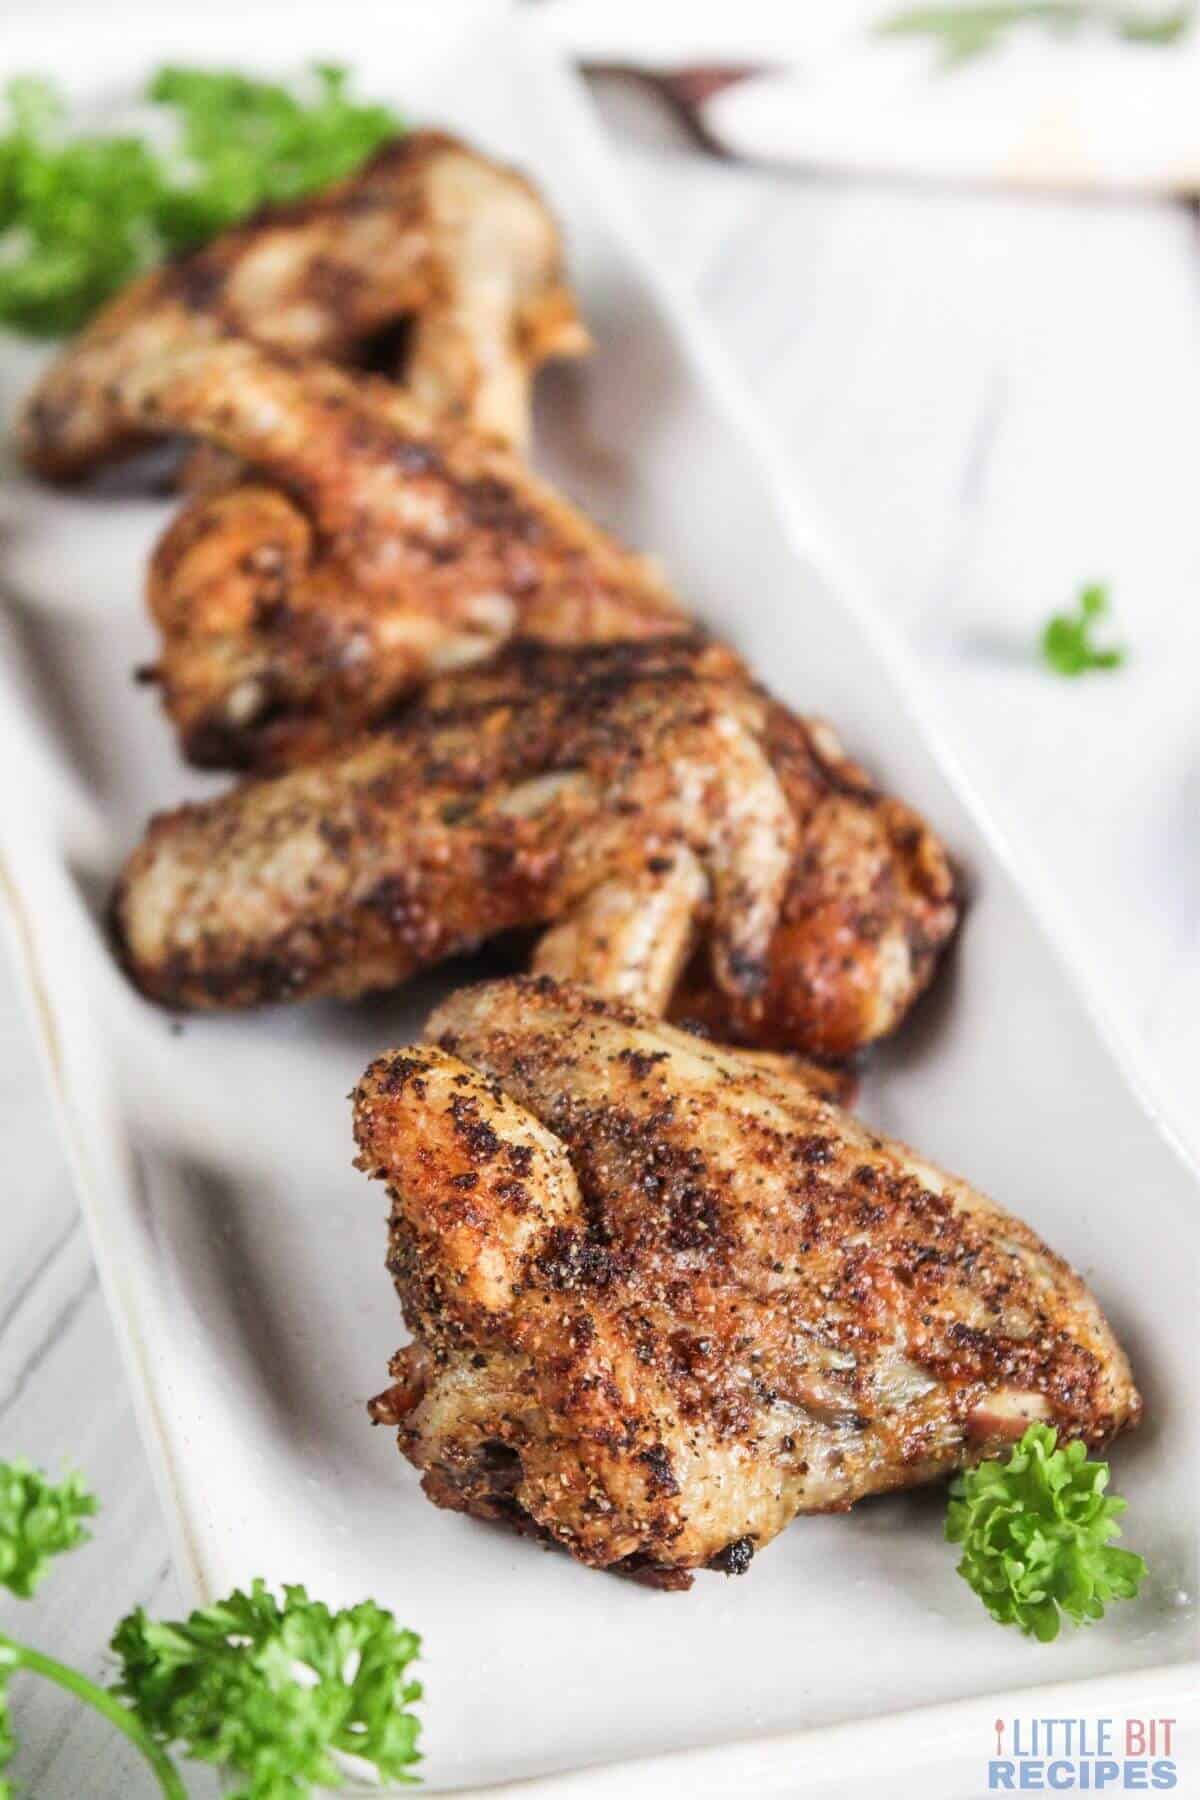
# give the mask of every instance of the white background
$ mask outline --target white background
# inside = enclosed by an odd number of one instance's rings
[[[1200,1065],[1200,842],[1193,824],[1200,796],[1200,549],[1196,497],[1200,450],[1200,235],[1194,215],[1175,205],[1054,201],[767,172],[717,164],[687,147],[633,93],[608,90],[603,101],[627,180],[663,257],[690,280],[835,528],[866,571],[878,599],[933,671],[951,741],[1012,842],[1065,896],[1102,993],[1150,1053],[1163,1108],[1196,1152],[1200,1125],[1189,1113]],[[140,1602],[162,1611],[181,1603],[124,1382],[10,974],[0,965],[0,1131],[6,1179],[0,1243],[0,1453],[84,1467],[105,1502],[99,1542],[77,1557],[37,1604],[37,1635],[69,1660],[101,1673],[105,1639],[119,1613]],[[142,1792],[142,1777],[102,1725],[30,1684],[17,1690],[24,1778],[43,1800]],[[1121,673],[1068,683],[1041,671],[1033,651],[1041,622],[1092,578],[1113,584],[1114,628],[1133,655]]]

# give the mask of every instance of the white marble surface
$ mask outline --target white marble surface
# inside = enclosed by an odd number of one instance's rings
[[[686,148],[630,94],[603,98],[628,180],[663,256],[692,283],[821,505],[855,553],[885,608],[933,671],[951,740],[1010,838],[1065,900],[1108,1003],[1149,1054],[1160,1104],[1199,1154],[1200,1124],[1191,1112],[1200,1060],[1200,717],[1195,700],[1200,653],[1200,545],[1194,496],[1200,456],[1200,237],[1194,217],[1174,206],[1069,203],[802,177],[719,165]],[[105,1503],[97,1542],[62,1570],[21,1624],[65,1657],[98,1672],[111,1623],[139,1601],[163,1611],[182,1603],[129,1399],[8,966],[0,960],[0,1129],[7,1179],[0,1244],[0,1453],[85,1468]],[[148,1790],[113,1736],[41,1686],[15,1687],[21,1775],[40,1800],[107,1800]],[[1134,654],[1122,673],[1069,684],[1042,672],[1031,653],[1041,621],[1091,578],[1112,581],[1118,631]]]

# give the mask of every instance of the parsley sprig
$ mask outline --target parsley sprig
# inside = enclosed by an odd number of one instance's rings
[[[1109,593],[1106,586],[1094,583],[1081,591],[1074,612],[1056,614],[1046,623],[1041,638],[1042,657],[1053,672],[1066,677],[1076,677],[1091,671],[1110,671],[1121,667],[1126,659],[1126,651],[1119,647],[1100,648],[1092,640],[1093,628],[1109,611]]]
[[[0,138],[0,321],[35,335],[55,335],[73,330],[158,252],[153,216],[161,193],[161,173],[149,147],[134,135],[65,137],[62,102],[47,83],[24,77],[7,86],[8,129]]]
[[[1102,27],[1126,40],[1166,47],[1187,34],[1194,19],[1194,4],[1188,3],[1163,11],[1103,0],[981,0],[980,4],[918,5],[887,16],[876,28],[878,35],[890,37],[925,37],[940,46],[942,68],[954,68],[1000,46],[1017,27],[1034,23],[1065,37],[1087,27]]]
[[[70,1474],[54,1486],[24,1459],[0,1464],[0,1583],[19,1598],[30,1599],[54,1557],[87,1541],[90,1535],[83,1522],[94,1515],[98,1505],[77,1474]]]
[[[230,1800],[300,1800],[314,1788],[345,1788],[355,1759],[386,1781],[409,1782],[418,1760],[419,1721],[411,1709],[422,1691],[409,1672],[421,1640],[370,1600],[335,1613],[298,1586],[286,1586],[280,1600],[260,1580],[177,1622],[153,1622],[140,1607],[119,1624],[111,1642],[121,1673],[113,1688],[107,1690],[48,1655],[0,1632],[0,1769],[17,1749],[7,1704],[8,1683],[19,1670],[41,1675],[90,1705],[134,1743],[150,1765],[167,1800],[186,1800],[186,1790],[170,1753],[215,1765],[242,1778]],[[21,1598],[30,1598],[54,1556],[87,1541],[83,1521],[96,1512],[96,1502],[75,1475],[55,1484],[24,1462],[0,1465],[0,1583]],[[13,1788],[0,1775],[0,1800],[9,1800]]]
[[[986,1461],[953,1482],[944,1535],[964,1548],[958,1570],[997,1622],[1014,1625],[1044,1643],[1058,1636],[1062,1614],[1077,1623],[1098,1619],[1112,1600],[1134,1597],[1147,1568],[1141,1556],[1111,1545],[1127,1502],[1105,1494],[1110,1474],[1107,1463],[1090,1459],[1079,1441],[1057,1448],[1057,1432],[1045,1424],[1030,1425],[1006,1462]]]
[[[336,1789],[346,1780],[331,1752],[357,1756],[390,1780],[409,1780],[417,1752],[418,1719],[406,1708],[421,1696],[421,1687],[403,1673],[420,1648],[416,1634],[397,1628],[391,1614],[368,1601],[334,1614],[299,1586],[286,1586],[282,1603],[257,1579],[248,1592],[237,1590],[225,1601],[193,1612],[185,1622],[155,1623],[140,1608],[121,1623],[111,1643],[123,1669],[115,1690],[130,1701],[147,1730],[163,1745],[180,1744],[186,1755],[250,1777],[233,1800],[292,1800],[307,1793],[310,1785]]]
[[[169,251],[188,250],[265,204],[287,202],[328,185],[355,170],[378,146],[400,130],[398,118],[383,105],[357,103],[349,95],[347,70],[324,63],[313,68],[310,91],[302,94],[240,74],[168,66],[159,71],[146,90],[150,101],[174,109],[180,121],[186,173],[169,172],[154,222]]]
[[[298,90],[235,73],[166,66],[150,81],[143,97],[173,122],[175,143],[162,150],[136,134],[73,134],[58,90],[45,80],[26,75],[7,85],[7,126],[0,130],[0,321],[32,335],[54,336],[76,330],[126,281],[165,254],[193,248],[265,204],[293,199],[349,174],[402,125],[389,108],[353,99],[344,68],[318,64]]]

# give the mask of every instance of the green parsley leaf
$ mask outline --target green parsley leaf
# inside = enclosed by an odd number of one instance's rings
[[[1117,23],[1119,34],[1128,41],[1161,46],[1172,45],[1187,35],[1194,21],[1195,9],[1194,4],[1185,4],[1161,14],[1143,13],[1140,9],[1122,12]]]
[[[945,1532],[947,1540],[964,1546],[957,1570],[998,1622],[1015,1625],[1044,1643],[1057,1637],[1063,1613],[1078,1624],[1101,1617],[1108,1602],[1135,1596],[1147,1567],[1142,1557],[1109,1544],[1120,1532],[1115,1520],[1126,1510],[1126,1501],[1105,1495],[1110,1473],[1107,1463],[1088,1460],[1084,1445],[1076,1441],[1057,1449],[1057,1432],[1043,1423],[1029,1426],[1006,1463],[987,1461],[957,1478],[952,1486]]]
[[[30,1598],[55,1556],[78,1546],[90,1538],[81,1521],[94,1515],[98,1505],[77,1475],[69,1475],[57,1485],[23,1459],[10,1463],[0,1463],[0,1583],[20,1598]]]
[[[360,1758],[386,1780],[409,1781],[416,1760],[419,1721],[408,1708],[421,1697],[421,1685],[406,1675],[421,1646],[416,1634],[397,1627],[392,1615],[369,1600],[334,1614],[299,1586],[284,1587],[282,1606],[260,1579],[246,1592],[237,1590],[221,1603],[196,1610],[183,1622],[155,1623],[139,1608],[119,1625],[111,1644],[122,1665],[115,1691],[129,1702],[151,1736],[164,1747],[179,1744],[187,1756],[223,1767],[245,1778],[233,1800],[298,1800],[312,1786],[343,1787],[348,1775],[334,1754]]]
[[[1061,676],[1076,677],[1092,670],[1112,670],[1124,665],[1127,653],[1123,648],[1098,648],[1092,641],[1092,629],[1109,609],[1108,588],[1100,584],[1092,584],[1081,591],[1075,613],[1056,614],[1045,625],[1041,639],[1042,656],[1049,667]]]
[[[1014,25],[1025,21],[1031,16],[1040,18],[1044,12],[1058,14],[1058,6],[1018,3],[990,5],[941,5],[912,7],[887,17],[876,26],[877,35],[888,37],[927,37],[939,45],[943,68],[953,68],[995,48]]]
[[[312,92],[300,96],[284,87],[233,73],[166,67],[152,80],[147,98],[175,109],[181,123],[183,150],[191,173],[184,179],[171,181],[157,210],[156,223],[167,246],[173,251],[194,247],[262,205],[290,201],[346,177],[400,128],[397,118],[384,106],[359,104],[349,97],[345,69],[321,64],[313,70]]]
[[[170,1747],[246,1778],[231,1800],[302,1800],[314,1787],[344,1788],[356,1762],[386,1781],[412,1782],[420,1724],[410,1707],[421,1698],[421,1685],[406,1674],[421,1649],[418,1636],[396,1626],[393,1615],[369,1601],[334,1613],[299,1587],[285,1587],[282,1605],[260,1580],[249,1589],[173,1623],[154,1623],[140,1608],[119,1624],[111,1644],[121,1663],[121,1678],[110,1692],[38,1649],[0,1633],[0,1772],[16,1750],[8,1704],[8,1683],[18,1671],[42,1677],[91,1707],[136,1746],[152,1769],[164,1800],[186,1800],[185,1786],[169,1755]],[[26,1462],[0,1463],[0,1585],[29,1598],[53,1556],[86,1540],[83,1520],[97,1512],[96,1502],[74,1475],[55,1485]],[[12,1800],[13,1789],[0,1773],[0,1800]]]
[[[10,128],[0,142],[0,320],[32,333],[52,335],[76,329],[96,308],[148,261],[155,248],[148,216],[159,195],[160,179],[152,154],[138,138],[82,136],[60,142],[61,108],[48,84],[26,79],[11,83],[7,90]]]
[[[889,37],[924,37],[940,45],[942,68],[953,68],[998,47],[1018,26],[1038,24],[1063,36],[1092,25],[1105,28],[1128,40],[1165,47],[1184,37],[1192,25],[1195,9],[1191,2],[1165,12],[1147,11],[1143,6],[1114,4],[1109,0],[1001,0],[995,3],[916,6],[886,17],[875,28],[877,35]]]
[[[321,65],[301,91],[227,72],[164,67],[150,84],[146,96],[176,122],[180,142],[176,152],[158,151],[137,135],[70,135],[62,102],[50,83],[31,77],[18,78],[5,89],[7,121],[0,133],[0,322],[34,335],[55,336],[77,330],[122,284],[166,254],[194,247],[265,204],[291,200],[352,173],[379,145],[402,129],[399,120],[385,107],[356,101],[349,96],[346,71]]]

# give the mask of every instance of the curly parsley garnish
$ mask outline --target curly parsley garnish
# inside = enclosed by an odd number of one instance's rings
[[[1099,1619],[1110,1601],[1135,1596],[1147,1566],[1139,1555],[1110,1545],[1121,1534],[1116,1521],[1126,1509],[1126,1501],[1105,1494],[1110,1472],[1106,1462],[1088,1460],[1085,1447],[1077,1441],[1058,1449],[1056,1431],[1041,1423],[1028,1428],[1006,1463],[988,1461],[958,1477],[953,1484],[944,1535],[964,1548],[958,1571],[998,1622],[1015,1625],[1044,1643],[1058,1636],[1063,1613],[1076,1623]]]
[[[332,1752],[356,1756],[389,1780],[411,1780],[419,1724],[407,1707],[421,1696],[421,1686],[405,1676],[420,1641],[370,1600],[335,1614],[299,1586],[286,1586],[281,1604],[260,1580],[248,1592],[236,1591],[225,1601],[193,1612],[185,1622],[155,1623],[140,1608],[121,1623],[111,1643],[123,1669],[115,1691],[129,1700],[142,1723],[164,1747],[178,1742],[187,1756],[249,1777],[232,1800],[290,1800],[314,1787],[339,1788],[347,1772],[333,1761]]]
[[[352,99],[345,70],[321,64],[300,91],[234,73],[165,67],[150,81],[144,97],[174,124],[175,145],[162,150],[136,134],[72,134],[57,90],[47,81],[23,76],[7,86],[7,127],[0,130],[0,321],[33,335],[54,336],[76,330],[125,282],[165,254],[194,247],[267,203],[291,200],[349,174],[402,125],[389,108]]]
[[[1081,591],[1074,613],[1055,614],[1045,626],[1041,638],[1041,652],[1046,663],[1057,675],[1076,677],[1090,671],[1115,670],[1125,663],[1127,652],[1121,647],[1098,648],[1092,641],[1093,628],[1109,609],[1108,588],[1095,583]]]
[[[285,1587],[281,1601],[260,1581],[176,1622],[154,1622],[139,1608],[119,1624],[111,1642],[122,1669],[111,1691],[34,1648],[0,1633],[0,1769],[8,1764],[17,1749],[7,1703],[8,1682],[19,1671],[39,1674],[89,1704],[135,1744],[150,1765],[167,1800],[187,1800],[170,1752],[215,1765],[242,1778],[231,1800],[300,1800],[314,1788],[345,1789],[357,1765],[390,1782],[412,1781],[420,1726],[411,1708],[422,1692],[408,1670],[420,1651],[420,1639],[370,1600],[334,1613],[299,1586]],[[82,1521],[96,1512],[96,1503],[74,1476],[56,1485],[24,1462],[0,1465],[0,1584],[28,1599],[54,1556],[87,1540]],[[8,1800],[13,1788],[0,1776],[0,1800]]]
[[[185,249],[201,243],[264,204],[290,201],[337,181],[359,167],[373,151],[400,131],[400,120],[383,105],[357,103],[349,97],[347,70],[333,65],[318,65],[312,72],[312,92],[299,96],[287,88],[228,72],[212,72],[168,65],[149,83],[148,99],[174,109],[181,121],[183,149],[189,174],[172,173],[157,209],[155,223],[169,250]]]
[[[23,1459],[10,1463],[0,1463],[0,1583],[19,1598],[30,1599],[55,1556],[85,1543],[90,1535],[82,1522],[96,1514],[97,1502],[74,1473],[55,1485]]]

